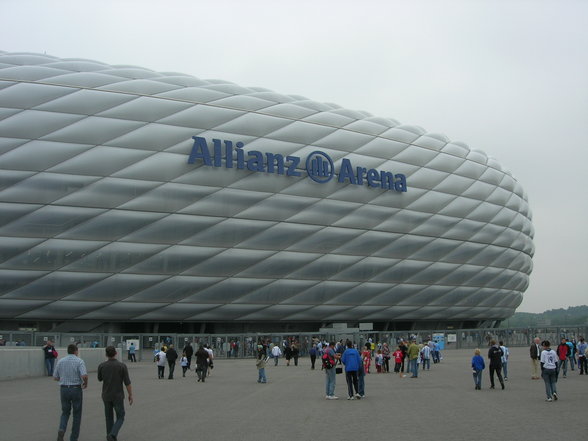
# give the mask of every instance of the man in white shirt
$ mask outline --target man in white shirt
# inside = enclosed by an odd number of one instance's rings
[[[57,440],[63,441],[70,414],[73,409],[73,417],[70,441],[77,441],[79,436],[82,412],[82,402],[83,398],[82,389],[86,389],[88,382],[88,377],[86,367],[84,361],[78,357],[78,349],[76,345],[70,344],[67,349],[68,355],[60,360],[54,370],[53,375],[55,381],[59,381],[60,387],[60,394],[62,411]]]
[[[556,352],[551,349],[549,341],[545,340],[542,344],[543,350],[540,355],[540,359],[542,374],[545,384],[547,398],[546,401],[550,402],[558,399],[556,387],[557,381],[557,372],[558,356]]]

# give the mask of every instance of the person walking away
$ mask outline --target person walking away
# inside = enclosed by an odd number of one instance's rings
[[[348,400],[360,399],[361,397],[359,392],[357,371],[361,367],[362,359],[357,350],[353,346],[352,342],[349,339],[346,344],[347,348],[342,355],[341,360],[345,367],[346,379],[348,390]]]
[[[568,346],[565,338],[562,338],[560,343],[557,348],[557,354],[559,358],[559,364],[560,368],[557,370],[559,371],[563,369],[563,378],[567,378],[567,368],[569,352],[569,346]]]
[[[160,351],[157,353],[155,358],[158,370],[158,377],[159,379],[163,379],[165,374],[166,358],[166,353],[163,346],[162,346]]]
[[[586,343],[584,337],[580,337],[579,342],[577,346],[578,358],[578,363],[580,375],[588,375],[588,365],[587,360],[588,352],[587,354],[588,347],[588,343]]]
[[[187,360],[188,362],[187,367],[189,371],[191,367],[191,362],[194,351],[192,345],[188,342],[183,349],[183,351],[186,355]]]
[[[278,362],[279,358],[282,354],[280,347],[278,345],[274,345],[271,351],[271,353],[274,359],[274,365],[277,366],[278,366]]]
[[[480,355],[481,353],[480,349],[476,349],[473,358],[472,356],[471,364],[473,372],[473,376],[475,385],[475,390],[481,390],[482,373],[485,368],[485,363],[483,357]]]
[[[196,360],[196,373],[198,377],[198,382],[205,382],[208,367],[209,354],[201,343],[198,350],[195,354]]]
[[[309,351],[309,353],[311,364],[311,370],[314,370],[315,368],[315,364],[317,356],[318,351],[317,349],[317,345],[315,344],[314,343]]]
[[[58,354],[54,346],[54,342],[52,340],[48,340],[46,344],[42,348],[44,355],[45,366],[47,371],[47,376],[53,376],[54,367],[55,363],[55,359],[57,358]]]
[[[267,359],[263,349],[263,345],[258,345],[257,350],[257,355],[256,366],[258,370],[258,378],[257,383],[267,383],[267,380],[265,372],[265,368],[267,363]]]
[[[532,373],[531,379],[539,379],[540,358],[542,350],[540,345],[540,341],[539,337],[535,337],[533,342],[530,347],[530,353]]]
[[[106,425],[106,437],[107,441],[116,441],[119,432],[124,422],[125,413],[124,402],[125,396],[124,394],[123,383],[127,390],[129,405],[133,405],[133,396],[131,383],[128,372],[127,366],[116,359],[117,351],[112,345],[105,348],[106,357],[109,359],[98,366],[97,377],[98,381],[102,383],[102,398],[104,405],[104,409]],[[116,421],[114,421],[114,412],[116,415]]]
[[[185,377],[186,372],[188,369],[188,360],[185,352],[182,353],[182,357],[180,363],[180,364],[182,368],[183,377]]]
[[[494,373],[496,373],[502,389],[505,389],[504,381],[501,372],[502,367],[501,360],[503,353],[499,346],[497,345],[495,340],[492,339],[490,342],[491,347],[490,347],[488,352],[489,366],[489,372],[491,385],[491,389],[495,389],[494,377]]]
[[[508,381],[508,367],[509,349],[505,346],[503,341],[499,341],[499,345],[501,350],[503,351],[503,355],[501,358],[501,362],[503,371],[503,375],[504,381]]]
[[[131,342],[131,343],[128,350],[128,360],[131,362],[136,362],[136,348],[133,342]]]
[[[175,371],[175,365],[178,358],[178,355],[176,350],[175,349],[173,344],[171,344],[166,352],[166,357],[168,364],[169,368],[169,372],[168,379],[173,379],[174,369]]]
[[[292,357],[294,361],[294,365],[297,366],[298,366],[298,362],[300,351],[299,343],[297,341],[292,344]]]
[[[558,399],[556,384],[557,380],[558,361],[559,357],[557,353],[551,349],[550,342],[546,340],[543,343],[543,350],[540,356],[540,360],[542,376],[545,383],[546,395],[547,396],[546,401],[551,402]]]
[[[322,358],[322,365],[325,372],[326,388],[326,399],[331,400],[335,400],[339,398],[334,395],[336,383],[336,371],[335,366],[340,355],[335,352],[335,342],[330,342],[328,346],[324,351]]]
[[[422,370],[430,370],[430,365],[431,351],[430,346],[426,345],[425,345],[420,349],[420,354],[422,358]]]
[[[70,441],[77,441],[79,436],[81,423],[82,412],[83,394],[82,390],[86,388],[88,384],[88,377],[86,367],[84,361],[78,357],[78,347],[74,344],[70,344],[67,348],[68,355],[59,360],[53,374],[54,380],[59,382],[60,386],[60,396],[62,412],[58,432],[57,441],[63,441],[70,414],[73,412],[73,417]]]
[[[207,365],[208,365],[207,376],[210,377],[212,372],[212,370],[214,367],[213,361],[214,359],[214,354],[212,349],[209,344],[204,344],[204,348],[208,353],[209,355]]]

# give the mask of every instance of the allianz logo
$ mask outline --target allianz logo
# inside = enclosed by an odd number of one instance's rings
[[[315,151],[309,154],[303,162],[301,157],[264,152],[253,150],[244,150],[245,145],[242,141],[235,142],[228,140],[212,139],[212,146],[205,137],[193,136],[194,143],[186,163],[193,164],[198,160],[207,166],[242,169],[256,172],[298,177],[302,176],[304,170],[310,179],[318,183],[326,183],[334,179],[340,183],[346,183],[402,192],[407,192],[407,184],[405,175],[358,166],[353,166],[349,159],[343,158],[337,171],[329,155],[321,151]]]

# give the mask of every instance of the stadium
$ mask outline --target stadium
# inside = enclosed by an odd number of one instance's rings
[[[374,330],[432,329],[493,327],[513,314],[529,284],[534,250],[532,217],[526,193],[520,183],[495,160],[461,142],[389,119],[305,98],[219,80],[204,80],[185,74],[37,54],[0,52],[0,330],[29,327],[37,329],[147,331],[156,325],[168,329],[213,332],[298,329],[305,332],[338,323],[371,323]]]

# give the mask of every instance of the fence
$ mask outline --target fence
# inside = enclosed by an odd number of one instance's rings
[[[62,333],[19,331],[0,331],[0,344],[5,347],[22,346],[43,346],[47,340],[55,341],[55,346],[64,347],[71,343],[75,343],[81,348],[99,348],[111,345],[122,351],[126,350],[131,341],[135,341],[138,359],[151,359],[153,352],[163,345],[173,344],[180,349],[189,344],[197,348],[199,344],[207,344],[214,350],[215,357],[238,358],[254,357],[258,342],[282,345],[285,340],[299,342],[300,356],[306,356],[314,341],[337,341],[343,339],[349,339],[362,346],[369,339],[375,343],[387,343],[393,347],[402,339],[416,337],[418,341],[427,341],[431,339],[439,341],[444,350],[488,347],[491,340],[503,341],[507,347],[529,346],[535,336],[558,343],[562,337],[573,339],[588,335],[588,325],[581,326],[555,326],[531,328],[489,329],[471,329],[427,331],[404,331],[382,332],[335,329],[331,332],[315,333],[260,333],[238,334],[142,334]]]

